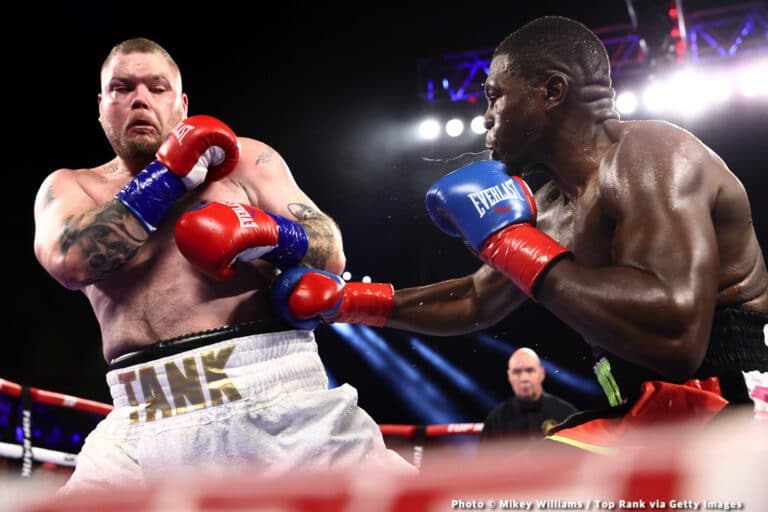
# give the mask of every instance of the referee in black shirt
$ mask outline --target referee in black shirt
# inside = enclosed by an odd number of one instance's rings
[[[498,405],[491,411],[485,420],[480,440],[496,439],[507,436],[543,438],[551,426],[555,425],[577,410],[572,404],[558,397],[543,391],[542,385],[545,378],[545,371],[537,354],[531,348],[520,348],[511,355],[508,362],[507,376],[514,395]]]

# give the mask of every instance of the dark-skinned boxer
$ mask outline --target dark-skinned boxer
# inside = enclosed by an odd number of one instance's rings
[[[662,121],[620,121],[614,108],[608,56],[600,40],[579,22],[557,16],[534,20],[507,37],[495,50],[485,88],[488,105],[485,115],[487,147],[492,150],[493,161],[477,162],[446,175],[427,194],[427,208],[435,224],[448,235],[461,237],[484,265],[470,276],[389,293],[374,292],[362,306],[357,283],[345,283],[323,272],[295,268],[278,277],[272,298],[287,320],[305,328],[313,322],[352,321],[444,336],[475,331],[495,324],[531,297],[582,335],[595,354],[595,372],[611,407],[600,414],[604,419],[571,425],[554,433],[559,440],[597,449],[614,444],[630,424],[691,417],[710,418],[728,403],[749,403],[751,389],[768,386],[768,349],[764,330],[768,316],[768,274],[752,222],[747,191],[719,156],[688,131]],[[533,169],[543,170],[552,179],[532,196],[518,175]]]

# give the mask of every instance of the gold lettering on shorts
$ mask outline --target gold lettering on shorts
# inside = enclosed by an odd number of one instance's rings
[[[219,405],[223,403],[222,394],[223,392],[230,402],[243,398],[224,370],[224,368],[235,347],[232,345],[223,348],[216,354],[212,351],[208,351],[201,354],[201,359],[212,405]]]
[[[172,393],[176,410],[175,414],[181,413],[202,408],[206,405],[194,356],[190,356],[183,359],[184,372],[181,371],[177,365],[172,362],[165,363],[166,376]],[[191,405],[187,410],[187,401]]]
[[[139,419],[138,408],[138,402],[134,388],[132,383],[136,381],[136,373],[132,371],[118,374],[117,377],[118,381],[124,386],[126,395],[129,403],[129,419],[131,423],[137,423]]]
[[[229,403],[243,398],[225,371],[225,367],[235,348],[232,344],[215,352],[211,350],[200,354],[203,372],[200,372],[195,356],[187,356],[180,360],[183,370],[179,366],[179,361],[174,362],[170,361],[161,366],[146,366],[134,371],[128,371],[117,374],[118,382],[123,385],[129,405],[129,422],[134,423],[140,422],[140,409],[144,408],[146,421],[156,421],[158,410],[164,419],[178,414],[225,403],[224,396]],[[141,387],[144,402],[140,406],[135,385],[137,379]],[[164,373],[169,387],[164,391],[160,380]],[[211,400],[208,404],[202,387],[206,387]],[[169,388],[175,409],[171,405],[166,393]]]
[[[157,410],[161,410],[163,419],[172,416],[171,407],[163,391],[156,372],[152,367],[139,368],[139,380],[141,384],[145,405],[146,421],[154,421]]]

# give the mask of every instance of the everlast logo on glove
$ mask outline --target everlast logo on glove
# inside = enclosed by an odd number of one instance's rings
[[[512,179],[498,185],[468,194],[467,197],[472,201],[481,219],[492,208],[497,204],[505,200],[509,199],[521,201],[525,201],[525,199],[520,193]]]
[[[230,207],[237,217],[241,228],[257,228],[258,226],[254,219],[252,215],[242,204],[231,202],[226,202],[225,204]]]
[[[181,145],[186,135],[194,129],[194,126],[183,123],[180,123],[174,128],[172,133],[176,138]]]
[[[129,417],[130,423],[138,423],[141,419],[148,422],[211,406],[223,404],[225,399],[230,402],[240,400],[242,396],[225,371],[225,367],[235,347],[231,345],[222,348],[216,352],[212,350],[155,365],[150,364],[134,370],[122,372],[117,375],[118,382],[123,385],[130,409]],[[173,400],[173,407],[168,399],[169,395]],[[181,362],[182,369],[176,364]]]

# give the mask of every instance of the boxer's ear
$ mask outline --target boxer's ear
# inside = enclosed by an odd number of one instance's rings
[[[547,110],[557,107],[563,103],[569,93],[569,83],[568,78],[564,73],[558,72],[553,72],[545,79],[543,84],[544,98],[544,108]]]

